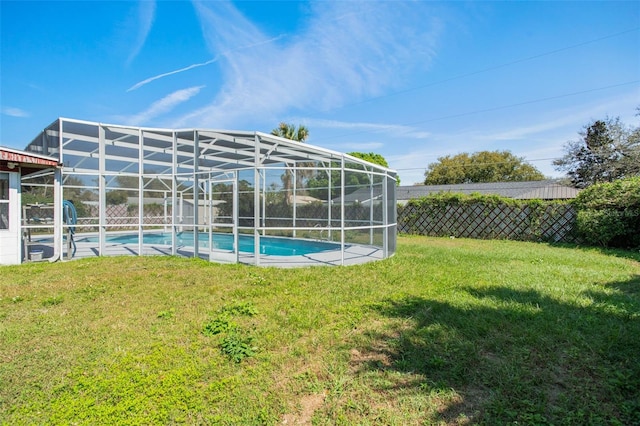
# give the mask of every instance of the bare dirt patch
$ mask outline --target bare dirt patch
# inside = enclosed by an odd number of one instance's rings
[[[325,392],[302,396],[299,402],[300,409],[298,413],[289,413],[284,416],[281,424],[286,425],[310,425],[313,415],[322,405],[326,397],[326,390]]]
[[[355,348],[350,350],[350,360],[349,364],[354,372],[359,370],[364,366],[378,366],[381,368],[389,368],[391,365],[391,357],[387,348],[381,346],[378,348],[372,348],[372,351],[361,352]]]
[[[481,412],[481,408],[486,402],[489,397],[489,390],[472,386],[468,386],[457,395],[447,401],[440,404],[437,410],[443,421],[448,425],[463,425],[474,424]]]

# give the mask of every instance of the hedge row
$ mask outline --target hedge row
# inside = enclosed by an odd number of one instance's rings
[[[503,238],[527,240],[580,242],[607,247],[630,248],[640,247],[640,177],[633,177],[613,182],[593,185],[580,192],[576,200],[566,201],[519,200],[509,198],[476,194],[442,193],[409,201],[407,205],[398,207],[398,223],[400,232],[413,233],[427,233],[438,236],[439,232],[429,233],[434,227],[426,226],[438,222],[447,221],[444,231],[461,236],[471,235],[483,238]],[[501,210],[510,213],[494,216],[492,224],[480,224],[488,229],[478,231],[478,222],[451,220],[451,211],[456,212],[461,216],[470,216],[470,212]],[[509,228],[515,230],[510,234],[503,234],[496,235],[494,229],[499,228]],[[548,230],[565,228],[569,226],[569,232],[552,232]],[[569,210],[576,214],[566,215]],[[475,227],[472,231],[468,227]]]

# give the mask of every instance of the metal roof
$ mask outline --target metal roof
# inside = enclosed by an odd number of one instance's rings
[[[576,197],[579,191],[578,189],[561,184],[558,180],[549,179],[548,180],[517,182],[470,183],[464,184],[399,186],[396,190],[397,200],[401,202],[443,192],[470,194],[476,193],[486,195],[496,195],[516,199],[541,199],[545,200],[564,199],[571,199]]]
[[[382,195],[383,190],[381,186],[374,186],[370,188],[361,188],[355,191],[345,195],[344,200],[344,204],[351,204],[356,203],[364,205],[367,205],[378,200],[382,199]],[[341,203],[343,202],[341,197],[337,197],[332,200],[335,203]]]

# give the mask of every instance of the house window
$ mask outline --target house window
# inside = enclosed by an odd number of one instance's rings
[[[0,230],[7,229],[9,228],[9,173],[0,173]]]

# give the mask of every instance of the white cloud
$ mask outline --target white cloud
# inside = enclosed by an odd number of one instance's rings
[[[127,67],[133,62],[140,52],[146,41],[148,35],[152,27],[155,16],[156,4],[155,0],[142,0],[138,2],[137,17],[136,22],[134,26],[137,30],[136,39],[131,50],[126,62]]]
[[[25,118],[31,116],[28,112],[23,110],[19,108],[11,107],[3,107],[1,112],[5,115],[18,118]]]
[[[133,91],[147,84],[159,79],[176,74],[184,72],[200,67],[212,64],[216,62],[220,59],[222,55],[218,55],[212,59],[202,63],[195,63],[179,69],[154,76],[141,81],[135,84],[126,91],[128,92]],[[240,47],[233,50],[239,50],[251,48],[257,46],[275,41],[281,38],[283,36],[278,36],[261,42],[255,43],[245,46]]]
[[[640,90],[623,96],[606,99],[599,99],[595,103],[577,106],[549,111],[543,116],[535,117],[534,123],[510,128],[494,133],[485,133],[475,139],[481,141],[530,140],[535,137],[542,137],[551,133],[565,134],[570,132],[572,137],[576,137],[579,131],[592,120],[610,115],[612,111],[626,110],[628,116],[634,112],[635,105],[640,97]]]
[[[546,132],[564,128],[568,125],[572,125],[576,123],[576,115],[566,115],[554,120],[544,121],[530,125],[503,130],[497,133],[490,133],[484,134],[480,137],[476,137],[476,140],[495,141],[518,140],[530,139],[532,137]],[[580,113],[577,117],[581,117]]]
[[[381,133],[396,137],[400,137],[418,139],[425,139],[429,137],[430,133],[411,126],[393,124],[358,122],[347,122],[335,120],[330,120],[306,118],[298,121],[302,121],[308,126],[320,128],[328,128],[349,130],[351,132],[346,136],[362,133]]]
[[[205,66],[215,62],[219,59],[217,57],[213,59],[202,63],[192,64],[186,67],[176,70],[157,75],[146,79],[139,82],[130,87],[127,91],[128,92],[136,90],[141,87],[153,81],[169,76],[190,70],[199,67]]]
[[[170,94],[155,102],[148,108],[146,110],[123,120],[126,122],[133,125],[143,125],[158,116],[166,113],[170,111],[178,105],[187,101],[199,93],[199,91],[206,86],[194,86],[194,87],[178,90]]]
[[[356,143],[348,143],[348,142],[340,145],[343,151],[357,151],[361,152],[366,151],[373,151],[381,148],[385,145],[380,142]]]
[[[311,4],[306,27],[294,37],[286,37],[286,42],[257,45],[260,41],[270,39],[228,2],[199,2],[195,4],[205,39],[212,53],[222,52],[225,61],[219,61],[226,81],[216,97],[207,105],[176,120],[175,126],[205,126],[224,127],[246,122],[247,116],[254,120],[277,121],[285,111],[298,109],[327,110],[367,97],[379,95],[390,88],[402,86],[403,78],[408,72],[427,69],[433,59],[441,25],[430,13],[430,5],[424,2],[410,3],[387,2],[365,3],[343,2],[320,2]],[[240,49],[251,45],[257,46],[251,49]]]

